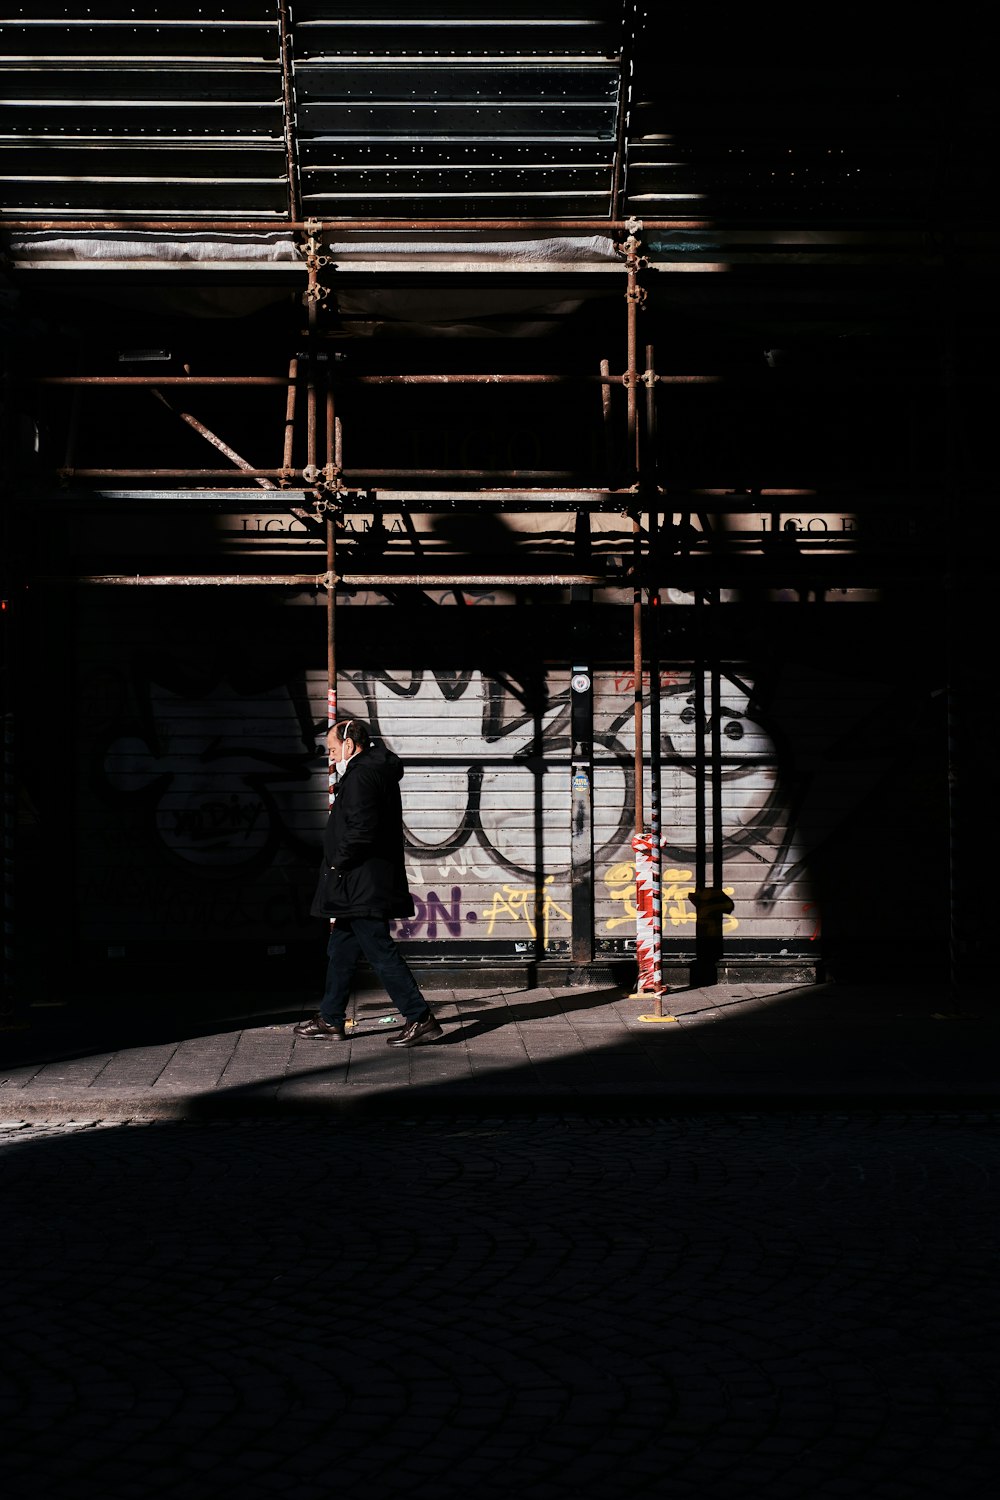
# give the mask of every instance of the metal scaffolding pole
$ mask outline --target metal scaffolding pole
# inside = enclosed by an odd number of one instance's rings
[[[335,518],[328,514],[325,521],[326,556],[328,576],[331,580],[326,592],[327,702],[327,724],[328,732],[333,729],[337,721],[338,708],[337,695],[336,608],[336,547]],[[333,801],[335,780],[334,763],[330,755],[328,766],[328,785],[330,806]]]
[[[383,479],[428,479],[434,481],[453,479],[471,479],[488,480],[497,487],[510,485],[516,487],[527,481],[541,486],[560,481],[570,487],[575,479],[584,488],[591,487],[592,475],[562,470],[413,469],[395,468],[387,469],[344,469],[341,476],[346,484],[363,487],[367,481]],[[175,478],[197,480],[233,479],[233,469],[151,468],[72,468],[59,468],[58,474],[64,479]],[[252,468],[239,471],[247,478],[291,479],[295,472],[277,468]],[[308,467],[302,470],[301,477],[307,486],[314,485],[320,473]]]
[[[460,232],[474,235],[484,231],[522,230],[546,237],[553,233],[611,235],[639,230],[670,230],[718,228],[718,221],[711,218],[610,219],[597,217],[557,218],[469,218],[465,219],[397,218],[331,218],[283,219],[277,216],[263,219],[243,218],[238,215],[220,219],[140,218],[104,218],[96,216],[84,219],[54,218],[29,218],[0,220],[0,228],[21,233],[49,231],[78,232],[136,231],[149,232],[221,232],[272,233],[279,229],[292,233],[331,234],[379,232],[421,234],[437,231]]]
[[[335,728],[338,712],[336,633],[336,517],[328,512],[325,518],[325,537],[328,586],[326,596],[327,666],[327,714],[328,732]],[[339,422],[336,414],[334,393],[328,379],[326,394],[326,472],[330,475],[332,465],[339,472],[340,463]],[[329,803],[333,802],[335,782],[334,762],[331,755],[328,766]]]
[[[659,610],[660,579],[658,569],[658,514],[655,508],[656,482],[656,432],[655,383],[648,378],[654,372],[655,356],[653,346],[646,345],[646,393],[642,453],[642,472],[654,499],[648,514],[647,651],[649,666],[650,820],[650,882],[652,894],[652,936],[651,989],[656,998],[652,1020],[671,1019],[664,1017],[662,997],[666,987],[663,980],[662,903],[661,769],[660,623]]]
[[[632,517],[632,568],[633,578],[632,623],[633,630],[634,818],[633,847],[635,860],[636,956],[637,965],[636,998],[647,994],[658,987],[654,971],[655,931],[652,849],[644,818],[643,637],[643,611],[642,594],[644,571],[641,518],[644,511],[643,456],[640,434],[638,396],[637,317],[644,293],[639,284],[639,242],[633,225],[625,244],[619,247],[625,253],[627,274],[626,301],[626,434],[625,477],[634,483],[639,497],[638,510]]]
[[[179,410],[168,401],[156,385],[149,387],[152,395],[164,405],[164,407],[232,461],[233,465],[243,472],[252,471],[252,465],[214,432],[191,413]],[[271,480],[258,477],[255,482],[267,491],[277,488]]]
[[[599,384],[609,386],[627,385],[628,374],[611,374],[607,360],[602,362],[601,375],[578,372],[541,373],[419,373],[351,375],[351,384],[379,386],[387,385],[546,384]],[[279,375],[114,375],[53,375],[30,377],[24,382],[31,385],[105,388],[159,386],[283,386],[293,380],[308,381],[308,375],[287,378]],[[653,374],[656,384],[701,384],[732,383],[728,377],[703,374]]]
[[[695,889],[692,894],[696,912],[696,953],[693,978],[698,985],[715,982],[714,967],[708,964],[702,953],[704,926],[700,901],[706,886],[707,846],[706,831],[706,768],[705,737],[706,727],[704,637],[704,600],[702,588],[695,590],[695,659],[693,665],[694,685],[695,833]]]
[[[500,573],[345,573],[337,576],[330,573],[210,574],[91,574],[39,578],[40,583],[76,583],[92,586],[273,586],[330,588],[339,583],[351,588],[381,588],[407,586],[440,588],[469,587],[546,587],[607,586],[619,581],[606,575],[575,573],[504,574]]]
[[[562,501],[586,523],[585,509],[597,494],[611,508],[617,494],[632,512],[635,830],[645,835],[644,808],[644,510],[656,501],[644,455],[643,430],[651,431],[655,376],[651,351],[647,351],[645,425],[638,399],[637,315],[644,293],[639,284],[638,223],[631,219],[619,227],[626,229],[626,369],[614,375],[605,359],[598,373],[345,374],[349,386],[596,386],[601,395],[610,488],[594,489],[593,476],[570,469],[394,468],[346,470],[332,368],[317,340],[317,316],[325,293],[319,281],[318,225],[310,220],[300,227],[312,237],[306,247],[309,283],[302,299],[308,313],[302,353],[290,359],[287,375],[176,375],[46,376],[38,384],[73,387],[73,397],[91,391],[137,388],[154,390],[175,386],[286,389],[281,468],[253,468],[200,424],[197,428],[239,466],[241,482],[299,484],[315,498],[325,546],[325,572],[91,573],[67,581],[95,587],[259,587],[325,590],[328,730],[338,722],[337,588],[565,588],[622,587],[625,576],[620,565],[594,572],[589,549],[577,549],[576,569],[541,572],[474,572],[463,558],[454,570],[338,572],[337,530],[347,485],[356,486],[349,499],[355,508],[375,501],[362,491],[385,479],[418,482],[479,483],[478,502],[485,505],[532,499],[532,485],[541,489],[540,510]],[[234,479],[233,469],[75,467],[70,446],[61,474],[64,479],[186,481],[190,486]],[[582,834],[576,848],[575,879],[580,889],[574,917],[589,903],[590,921],[574,921],[574,961],[593,959],[593,834],[588,787]],[[581,690],[574,723],[574,789],[592,754],[592,684]],[[536,957],[544,953],[544,911],[537,899],[544,883],[540,792],[536,800]],[[625,388],[623,410],[613,423],[614,387]],[[295,431],[301,420],[300,387],[305,392],[305,443]],[[452,499],[446,489],[434,496],[429,488],[423,492],[444,509]],[[709,381],[716,377],[684,376],[677,380]],[[405,492],[397,502],[403,507],[415,497]],[[261,505],[274,506],[277,498],[260,496]],[[329,788],[332,799],[334,781],[331,763]],[[588,868],[582,864],[589,844]]]

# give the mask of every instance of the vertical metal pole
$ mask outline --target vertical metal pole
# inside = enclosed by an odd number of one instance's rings
[[[649,609],[648,643],[650,724],[650,805],[652,913],[653,925],[653,977],[656,996],[655,1014],[662,1017],[663,971],[662,927],[661,771],[660,633],[659,618],[658,524],[656,486],[656,439],[655,382],[650,378],[646,384],[645,417],[641,458],[644,489],[651,498],[648,514],[648,559],[647,598]],[[652,345],[646,345],[646,375],[654,374],[654,350]]]
[[[711,666],[711,769],[712,791],[712,885],[716,898],[721,897],[724,876],[723,845],[723,820],[722,797],[723,789],[721,701],[721,672],[718,648],[713,646]],[[712,590],[711,602],[716,609],[720,600],[718,590]],[[719,917],[721,934],[721,911]]]
[[[328,724],[331,729],[337,721],[336,593],[336,541],[335,518],[328,510],[325,522],[327,585],[326,613],[327,637]],[[326,395],[326,465],[328,473],[332,463],[339,470],[342,458],[341,427],[335,412],[334,392],[328,384]],[[329,769],[329,796],[332,805],[335,784],[334,765],[331,758]]]
[[[708,932],[712,948],[713,979],[717,977],[714,970],[723,953],[723,936],[726,911],[733,909],[733,904],[724,891],[723,791],[721,685],[722,680],[718,629],[714,630],[712,652],[711,748],[712,762],[712,887],[709,895]],[[717,588],[712,591],[710,601],[717,621],[720,596]]]
[[[715,637],[709,643],[711,682],[710,715],[705,719],[705,682],[706,660],[704,604],[718,605],[719,591],[713,588],[706,598],[700,590],[696,591],[697,682],[695,695],[696,747],[696,887],[691,896],[696,912],[696,942],[695,975],[698,986],[716,984],[717,964],[722,952],[722,938],[725,914],[733,909],[733,902],[723,891],[723,851],[721,735],[721,669]],[[711,886],[707,880],[706,751],[705,740],[710,735],[712,810],[711,814],[712,868]]]
[[[15,846],[17,813],[14,714],[8,711],[4,716],[3,772],[3,982],[0,1018],[9,1025],[15,1018],[17,995],[15,969],[15,868],[16,850]]]
[[[948,886],[949,900],[948,949],[949,1005],[952,1013],[958,1014],[962,1007],[962,931],[959,919],[960,838],[959,823],[961,812],[959,695],[955,678],[956,672],[953,641],[956,607],[954,583],[950,578],[946,588],[946,605],[947,613],[945,709],[946,717],[946,777],[948,820]]]
[[[964,774],[973,740],[967,733],[965,719],[968,694],[963,677],[963,662],[959,642],[968,650],[967,601],[956,576],[959,554],[955,542],[958,507],[958,344],[956,336],[954,239],[949,231],[946,240],[945,267],[944,379],[946,411],[946,495],[949,523],[944,526],[945,578],[945,757],[948,835],[948,976],[949,1009],[954,1015],[961,1013],[969,965],[967,931],[963,905],[963,853],[967,844]],[[973,962],[982,959],[982,950],[973,949]],[[969,939],[979,935],[969,930]]]
[[[641,526],[638,518],[633,518],[633,598],[632,613],[633,635],[633,696],[634,752],[633,764],[635,785],[634,800],[634,831],[637,836],[644,833],[644,794],[643,773],[644,755],[643,732],[643,683],[642,679],[643,659],[641,579],[642,575]]]
[[[326,604],[327,674],[327,711],[328,731],[333,729],[337,721],[337,681],[335,585],[336,549],[335,525],[333,516],[327,515],[325,523],[326,559],[328,577]],[[334,763],[331,756],[329,763],[329,799],[332,806],[335,783]]]
[[[331,382],[329,369],[327,369],[326,376],[325,405],[325,475],[328,483],[334,482],[335,474],[335,460],[337,425],[335,409],[335,396]]]
[[[327,584],[326,613],[327,639],[328,725],[332,728],[337,721],[336,590],[336,541],[335,518],[328,510],[325,521]],[[339,464],[340,458],[338,438],[339,432],[332,389],[328,384],[326,394],[326,466],[328,474],[332,463]],[[335,783],[334,765],[331,758],[329,766],[329,798],[332,806]],[[311,426],[311,443],[315,446],[314,420]],[[310,463],[315,462],[314,457],[310,457]],[[309,389],[314,392],[312,381]]]
[[[640,293],[638,282],[638,257],[634,251],[628,253],[626,302],[627,310],[627,359],[626,380],[627,412],[627,467],[630,477],[628,482],[635,482],[638,476],[639,461],[638,454],[637,388],[638,380],[637,355],[637,318]]]
[[[635,751],[635,833],[640,836],[644,831],[643,806],[643,764],[642,619],[641,596],[642,572],[641,512],[633,517],[633,652]],[[637,360],[637,317],[639,297],[638,278],[638,258],[632,248],[628,253],[626,302],[627,316],[627,359],[626,382],[627,410],[627,467],[633,483],[637,480],[639,472],[637,390],[638,377]]]
[[[16,936],[16,910],[18,795],[15,712],[21,701],[18,642],[14,635],[15,628],[20,633],[20,605],[26,598],[21,567],[23,555],[20,528],[24,523],[13,503],[0,506],[0,592],[3,596],[0,624],[0,679],[3,685],[2,801],[3,805],[3,967],[0,985],[0,1018],[6,1027],[15,1023],[19,1003]],[[16,358],[13,354],[9,363],[5,361],[1,404],[0,446],[10,463],[13,479],[17,449],[14,442],[12,377]]]
[[[663,972],[662,930],[661,772],[660,659],[659,634],[659,588],[654,574],[653,583],[647,590],[649,613],[648,643],[650,724],[649,728],[650,750],[650,880],[652,891],[653,962],[652,966],[654,987],[656,995],[656,1016],[662,1015]],[[655,554],[656,515],[651,511],[648,518],[650,551]]]
[[[615,467],[616,469],[612,420],[612,392],[610,384],[602,384],[601,388],[604,444],[605,481],[610,485],[614,482]],[[606,358],[600,361],[600,372],[603,377],[610,376],[610,363]]]
[[[638,967],[637,994],[648,988],[647,936],[650,928],[649,915],[650,892],[646,888],[649,867],[642,843],[645,834],[643,773],[642,578],[641,499],[638,512],[633,515],[633,687],[634,707],[634,837],[636,880],[636,955]],[[637,359],[638,261],[635,237],[631,235],[626,243],[627,267],[626,307],[627,311],[626,428],[626,480],[638,489],[639,471],[637,391]]]
[[[283,453],[283,468],[287,470],[292,469],[294,454],[294,437],[297,394],[297,382],[299,363],[298,359],[293,357],[290,361],[288,374],[289,384],[287,393]]]
[[[315,359],[312,345],[310,345],[308,352],[307,402],[307,467],[314,472],[317,467],[317,397]],[[315,304],[310,304],[310,330],[313,323]]]
[[[572,962],[575,969],[583,969],[594,961],[593,737],[593,678],[590,633],[593,590],[578,584],[571,589],[572,632],[571,705],[571,936]],[[589,568],[591,559],[590,516],[581,510],[576,516],[575,563],[583,572]]]
[[[706,884],[706,806],[705,783],[706,772],[705,739],[706,722],[703,644],[704,623],[703,618],[704,601],[700,587],[695,589],[695,659],[693,663],[694,708],[695,808],[695,893],[703,892]],[[696,943],[701,924],[699,911],[699,920],[696,926]]]
[[[534,793],[534,882],[533,906],[534,940],[534,975],[529,977],[529,984],[538,985],[538,966],[545,960],[547,928],[546,906],[547,902],[547,889],[545,871],[545,844],[544,793],[543,780],[546,769],[544,758],[544,711],[547,704],[546,675],[543,668],[539,677],[534,678],[532,695],[534,700],[532,749]]]

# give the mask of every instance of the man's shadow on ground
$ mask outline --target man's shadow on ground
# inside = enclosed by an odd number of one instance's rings
[[[433,1044],[437,1048],[459,1044],[464,1041],[517,1023],[567,1017],[576,1012],[605,1006],[615,1000],[625,998],[626,990],[613,986],[595,990],[583,990],[527,1002],[513,1002],[503,994],[470,1001],[444,1002],[436,1008],[432,991],[427,1001],[442,1024],[445,1034]],[[351,1036],[368,1036],[378,1031],[390,1036],[396,1028],[366,1025],[361,1017]],[[442,1014],[445,1005],[455,1007],[455,1015]],[[467,1011],[463,1006],[479,1004],[482,1008]],[[493,1007],[486,1005],[487,998],[494,998]]]
[[[191,1015],[191,1002],[173,1010],[160,999],[123,1006],[104,1006],[98,1014],[73,1018],[57,1007],[33,1019],[34,1025],[8,1032],[0,1041],[3,1064],[10,1068],[77,1060],[99,1053],[165,1045],[241,1031],[287,1026],[290,1031],[296,1022],[315,1012],[315,1000],[296,996],[280,1007],[261,1012],[235,1012],[225,1016]],[[626,995],[625,989],[614,986],[594,990],[582,989],[529,1002],[511,1003],[507,996],[518,992],[491,991],[459,1001],[436,1002],[441,1008],[454,1008],[457,1014],[444,1014],[445,1035],[434,1046],[448,1045],[516,1022],[552,1018],[603,1005]],[[362,1014],[352,1035],[359,1039],[376,1033],[389,1037],[404,1024],[401,1018],[391,1026],[374,1024]],[[377,1011],[381,1015],[393,1009],[387,998]],[[433,1011],[436,1007],[433,989],[428,998]],[[470,1003],[478,1007],[470,1012],[461,1008]],[[371,998],[371,992],[362,993],[361,1002]]]

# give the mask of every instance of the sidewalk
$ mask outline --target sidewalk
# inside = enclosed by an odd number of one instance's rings
[[[655,1005],[606,987],[434,991],[431,1002],[446,1031],[441,1042],[405,1051],[384,1046],[398,1020],[377,992],[359,995],[355,1031],[345,1044],[295,1039],[291,1027],[305,1011],[296,1001],[268,1014],[183,1023],[168,1013],[126,1012],[131,1030],[111,1017],[82,1035],[63,1010],[39,1010],[28,1028],[0,1036],[6,1066],[0,1069],[0,1118],[8,1120],[184,1119],[352,1109],[377,1114],[476,1110],[626,1108],[631,1112],[711,1107],[825,1107],[856,1102],[899,1108],[944,1104],[990,1108],[1000,1104],[996,1062],[1000,1017],[984,1005],[980,1014],[950,1014],[941,989],[833,984],[795,986],[747,983],[673,992],[662,1003],[669,1020],[647,1021]]]

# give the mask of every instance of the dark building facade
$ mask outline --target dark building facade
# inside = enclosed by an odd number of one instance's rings
[[[975,974],[986,953],[978,868],[988,774],[987,416],[992,398],[993,239],[979,184],[994,105],[988,90],[946,68],[712,72],[663,66],[646,7],[609,3],[509,6],[490,20],[469,7],[323,6],[247,0],[219,20],[186,21],[164,5],[128,22],[112,7],[59,7],[8,26],[0,161],[5,189],[6,902],[9,1009],[57,989],[184,968],[235,984],[292,977],[320,940],[308,911],[329,787],[323,740],[331,714],[362,716],[405,761],[404,805],[415,916],[395,931],[426,968],[566,974],[635,962],[637,830],[658,841],[662,956],[668,978],[774,972]]]

